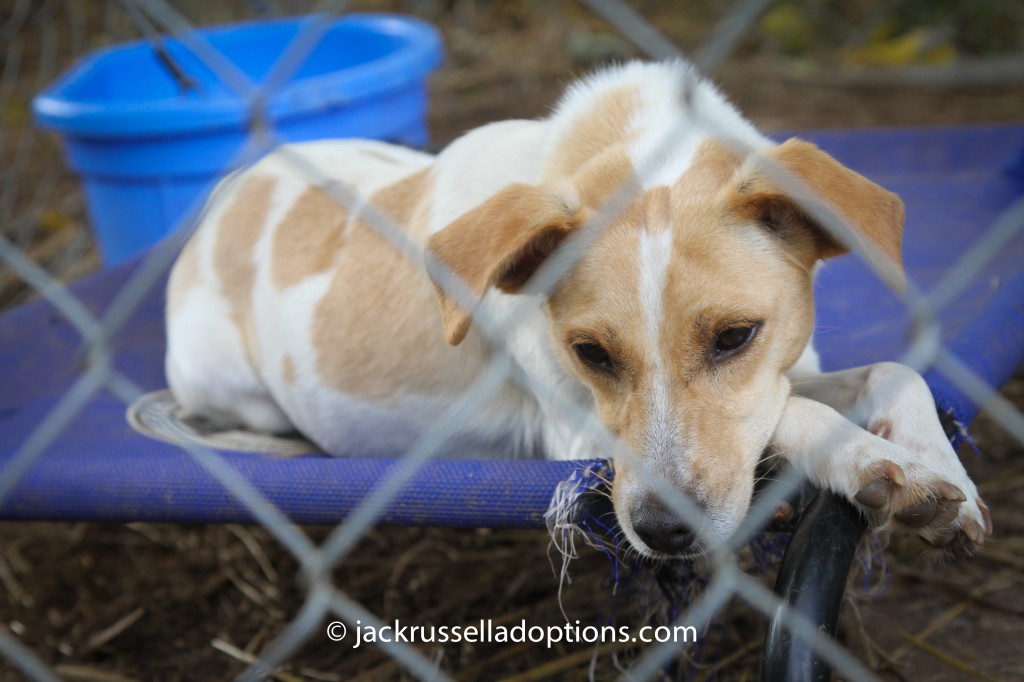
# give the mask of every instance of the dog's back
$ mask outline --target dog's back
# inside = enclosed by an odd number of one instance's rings
[[[367,202],[400,230],[398,236],[420,244],[426,237],[425,197],[431,156],[380,143],[354,140],[290,145],[222,183],[173,270],[168,290],[168,351],[165,369],[171,389],[186,410],[228,426],[241,425],[260,431],[281,432],[304,427],[305,421],[339,422],[339,412],[359,422],[360,406],[337,404],[349,382],[382,397],[396,388],[380,383],[402,372],[384,371],[372,349],[402,344],[407,362],[426,363],[430,348],[451,352],[438,333],[434,341],[416,328],[441,328],[435,295],[427,277],[364,222]],[[412,392],[434,390],[437,382],[410,371],[403,376],[422,378],[423,386],[411,386]],[[364,203],[353,212],[345,208],[343,197],[331,196],[332,188]],[[327,173],[326,184],[312,182],[306,172]],[[410,326],[407,320],[439,318]],[[393,326],[378,324],[381,316],[393,321]]]

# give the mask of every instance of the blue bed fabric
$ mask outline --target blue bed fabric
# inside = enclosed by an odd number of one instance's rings
[[[900,194],[908,206],[904,249],[909,275],[928,292],[1012,203],[1023,195],[1024,125],[939,129],[893,129],[802,133],[843,162]],[[102,390],[20,481],[0,507],[0,519],[129,520],[196,522],[251,521],[251,513],[190,456],[178,448],[137,435],[124,420],[125,405]],[[430,461],[387,508],[380,522],[395,524],[506,527],[541,527],[554,488],[581,466],[579,462],[442,460]],[[0,471],[73,382],[83,363],[81,338],[48,302],[40,300],[0,315]],[[1000,386],[1024,360],[1024,235],[1022,231],[941,314],[944,343],[971,369],[993,386]],[[911,325],[902,303],[855,258],[846,255],[827,268],[819,279],[817,345],[827,370],[902,357]],[[396,461],[360,458],[357,443],[348,459],[318,456],[284,459],[241,453],[223,453],[225,460],[297,524],[337,523],[359,504]],[[113,341],[116,367],[147,391],[164,387],[163,286],[158,286]],[[136,265],[129,264],[85,278],[72,288],[91,310],[100,315]],[[931,371],[926,375],[941,405],[967,424],[981,409],[945,377]]]

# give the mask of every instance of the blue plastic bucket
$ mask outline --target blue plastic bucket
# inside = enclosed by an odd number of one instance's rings
[[[39,124],[62,134],[69,165],[83,180],[89,213],[105,263],[114,264],[137,254],[165,236],[193,203],[206,196],[217,180],[236,165],[250,129],[250,105],[223,84],[215,73],[182,43],[169,38],[164,42],[169,55],[199,87],[183,91],[149,44],[140,41],[92,53],[34,99],[34,111]],[[333,21],[289,81],[270,95],[265,104],[268,120],[279,137],[291,141],[344,137],[374,138],[418,146],[426,144],[426,76],[442,62],[440,34],[429,24],[400,16],[353,14]],[[196,32],[256,85],[262,84],[290,43],[316,19],[307,18],[238,24]]]

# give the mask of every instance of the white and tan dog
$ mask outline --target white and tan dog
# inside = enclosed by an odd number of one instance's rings
[[[461,421],[447,452],[573,459],[617,455],[559,405],[558,396],[597,418],[633,454],[617,457],[613,499],[621,526],[635,549],[649,556],[697,555],[737,529],[750,505],[755,467],[767,451],[776,452],[819,484],[857,503],[880,528],[910,528],[931,545],[967,551],[992,531],[987,510],[942,431],[928,387],[916,373],[892,362],[823,375],[810,343],[814,320],[812,285],[817,262],[845,251],[764,170],[779,167],[835,207],[860,239],[890,261],[899,279],[903,208],[901,200],[799,139],[776,145],[760,134],[686,65],[633,63],[598,73],[572,86],[552,115],[542,120],[501,122],[474,129],[435,157],[378,142],[346,140],[293,145],[223,183],[175,267],[169,284],[167,379],[179,403],[222,424],[269,432],[300,431],[329,453],[398,456],[435,425],[486,367],[494,353],[464,305],[435,285],[424,263],[407,261],[368,223],[366,201],[398,224],[435,261],[448,266],[481,301],[482,309],[501,321],[524,295],[536,298],[536,311],[501,339],[520,372],[551,389],[535,397],[512,381]],[[526,282],[561,243],[599,213],[625,181],[636,191],[546,298],[522,291]],[[650,474],[686,493],[706,515],[694,530],[654,495]],[[316,167],[364,203],[349,212],[285,156]]]

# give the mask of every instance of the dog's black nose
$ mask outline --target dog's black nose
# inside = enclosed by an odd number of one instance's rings
[[[633,529],[646,546],[657,552],[670,555],[681,554],[691,547],[696,539],[696,533],[678,516],[658,501],[651,499],[640,505],[635,506],[630,510]]]

